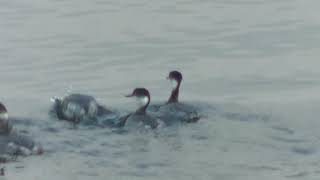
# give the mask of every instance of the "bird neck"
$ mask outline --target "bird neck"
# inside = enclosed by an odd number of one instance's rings
[[[169,104],[170,103],[177,103],[179,98],[179,94],[180,82],[177,87],[177,89],[176,87],[173,91],[172,89],[171,95],[167,103]]]

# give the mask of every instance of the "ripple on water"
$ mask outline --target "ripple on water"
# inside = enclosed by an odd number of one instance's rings
[[[292,150],[291,151],[294,153],[301,155],[311,155],[316,153],[318,151],[313,147],[294,147],[290,149]]]
[[[306,171],[301,171],[303,172],[299,172],[291,175],[288,175],[285,177],[295,179],[300,178],[304,178],[310,174],[310,173]]]
[[[270,138],[276,141],[287,143],[295,143],[293,144],[298,143],[303,143],[308,141],[305,139],[296,138],[292,138],[277,136],[270,136]]]
[[[294,130],[287,127],[277,126],[272,126],[271,128],[277,131],[285,133],[291,135],[292,135],[296,132]]]
[[[318,137],[316,129],[305,129],[294,126],[295,117],[286,122],[279,118],[281,126],[274,126],[275,120],[266,112],[260,112],[227,106],[216,110],[196,124],[165,128],[154,134],[139,134],[118,130],[103,131],[102,128],[80,126],[75,130],[70,124],[48,118],[42,110],[47,108],[42,98],[65,93],[67,87],[73,87],[74,91],[88,92],[107,101],[111,106],[124,101],[120,97],[123,91],[137,85],[148,86],[156,98],[165,98],[161,75],[174,68],[183,70],[187,76],[182,99],[195,99],[200,98],[206,101],[233,101],[249,103],[253,100],[258,105],[265,106],[264,101],[272,103],[274,99],[289,106],[281,113],[289,114],[295,110],[290,109],[292,90],[301,92],[300,98],[309,102],[308,90],[313,89],[315,93],[318,88],[318,62],[320,43],[320,25],[316,13],[319,2],[312,0],[226,0],[162,0],[158,1],[142,0],[81,0],[47,0],[22,2],[18,0],[0,1],[0,67],[1,97],[8,100],[16,114],[25,114],[44,117],[43,121],[32,119],[12,121],[17,125],[19,130],[25,130],[40,139],[46,151],[42,159],[29,158],[24,162],[19,162],[7,166],[9,178],[31,180],[41,177],[56,179],[156,179],[210,179],[225,180],[238,179],[281,178],[282,172],[292,168],[293,172],[282,178],[307,179],[312,173],[302,170],[315,167],[310,161],[317,162],[318,148],[308,137],[298,135],[310,133]],[[311,123],[316,124],[316,121],[309,121],[308,117],[317,115],[314,106],[314,111],[300,119],[304,125]],[[276,80],[283,77],[287,79],[310,79],[310,83],[299,84],[296,80],[287,82]],[[33,104],[20,98],[29,95],[37,102]],[[255,78],[265,77],[266,81],[261,82],[250,80],[248,76]],[[25,168],[16,171],[15,166],[25,165]],[[234,166],[235,161],[248,164]],[[71,169],[64,167],[71,162]],[[260,164],[267,161],[271,164]],[[25,113],[26,108],[32,109]],[[122,104],[126,109],[128,104]]]

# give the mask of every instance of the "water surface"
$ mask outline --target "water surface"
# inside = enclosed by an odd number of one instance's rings
[[[0,63],[1,101],[7,105],[12,116],[27,118],[26,123],[17,124],[16,128],[28,131],[30,136],[41,142],[48,152],[44,156],[23,158],[17,162],[6,165],[8,179],[50,180],[57,179],[176,179],[216,179],[223,180],[244,179],[318,179],[320,175],[319,131],[320,85],[319,76],[320,24],[318,9],[320,2],[312,0],[198,0],[164,0],[160,1],[140,0],[68,0],[33,0],[27,1],[13,0],[7,1],[1,0],[0,5]],[[102,104],[125,111],[133,111],[133,102],[122,97],[136,87],[143,86],[151,91],[153,102],[163,102],[168,98],[170,88],[165,79],[168,72],[174,69],[182,70],[184,77],[181,100],[189,103],[208,104],[215,108],[207,109],[208,117],[195,124],[165,129],[158,134],[148,133],[117,134],[108,129],[90,129],[82,127],[75,131],[68,123],[60,122],[49,117],[50,97],[64,95],[70,92],[79,92],[94,95]]]

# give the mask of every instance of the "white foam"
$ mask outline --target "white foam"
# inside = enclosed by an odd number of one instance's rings
[[[19,146],[19,149],[22,154],[22,155],[26,156],[30,156],[32,153],[32,151],[25,147],[21,146]]]
[[[51,97],[50,100],[52,102],[56,102],[56,100],[62,100],[62,98],[61,97],[53,96],[55,97]]]
[[[96,115],[98,111],[98,107],[96,102],[95,101],[91,101],[89,104],[88,113],[88,115],[92,117],[96,116]]]

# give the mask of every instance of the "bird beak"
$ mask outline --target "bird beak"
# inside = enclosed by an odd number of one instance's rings
[[[171,80],[170,79],[169,75],[168,77],[166,77],[167,80]]]
[[[127,94],[129,95],[125,95],[125,97],[130,98],[128,97],[133,97],[133,94]]]

